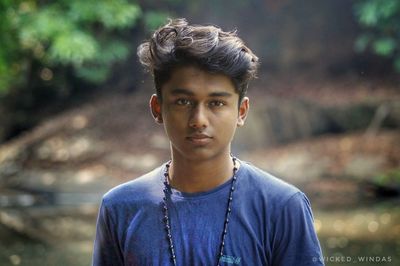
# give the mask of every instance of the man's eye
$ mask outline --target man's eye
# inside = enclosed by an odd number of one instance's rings
[[[190,105],[190,101],[186,99],[178,99],[177,101],[176,99],[176,104],[179,105]]]
[[[221,101],[211,101],[209,105],[213,107],[220,107],[225,105],[225,103]]]

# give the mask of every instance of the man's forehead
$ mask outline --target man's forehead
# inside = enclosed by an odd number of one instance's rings
[[[196,90],[194,90],[183,88],[176,87],[178,88],[173,88],[170,90],[170,94],[173,95],[178,95],[197,96],[195,95],[199,92]],[[215,90],[208,91],[205,93],[209,93],[206,95],[213,97],[231,97],[233,94],[233,92],[229,91],[219,90],[217,89]]]
[[[228,76],[221,74],[211,73],[196,67],[189,66],[185,68],[184,67],[178,68],[172,71],[170,79],[164,84],[163,90],[168,91],[169,94],[184,94],[188,95],[203,94],[212,94],[216,96],[228,96],[232,94],[237,93],[235,89],[234,85],[232,81]]]

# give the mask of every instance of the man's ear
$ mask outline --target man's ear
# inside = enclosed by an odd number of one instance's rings
[[[161,103],[159,99],[156,94],[153,94],[150,99],[150,103],[149,101],[150,108],[152,115],[157,123],[162,124],[163,122],[161,108]]]
[[[237,126],[240,127],[244,125],[249,109],[250,106],[249,99],[248,97],[244,97],[241,102],[239,108],[239,112],[237,122]]]

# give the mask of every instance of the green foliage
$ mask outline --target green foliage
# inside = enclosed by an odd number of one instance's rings
[[[144,14],[144,21],[146,28],[152,31],[153,31],[159,27],[167,21],[168,15],[166,12],[160,11],[149,11]]]
[[[387,186],[395,186],[399,187],[400,185],[400,169],[395,169],[388,172],[374,177],[374,182],[375,182],[380,185]]]
[[[125,29],[134,26],[142,14],[140,7],[136,4],[125,0],[66,0],[48,1],[28,0],[22,1],[0,0],[0,28],[1,32],[0,39],[0,93],[4,93],[13,87],[24,86],[29,80],[32,61],[37,62],[44,67],[71,66],[77,75],[92,82],[101,82],[105,80],[113,63],[126,57],[129,53],[129,46],[120,33]]]
[[[400,0],[358,0],[355,5],[355,12],[357,19],[363,30],[363,32],[356,41],[355,46],[355,50],[358,52],[362,52],[368,49],[381,56],[394,58],[394,68],[400,73]]]

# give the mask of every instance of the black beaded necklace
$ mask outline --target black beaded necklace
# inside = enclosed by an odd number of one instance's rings
[[[171,231],[170,219],[169,217],[168,210],[167,199],[169,195],[168,190],[169,184],[168,179],[169,181],[169,169],[171,164],[170,160],[166,165],[164,176],[164,187],[163,192],[164,190],[163,205],[164,215],[165,229],[167,234],[167,238],[169,243],[169,249],[171,254],[171,260],[174,266],[176,266],[176,258]],[[224,227],[221,238],[221,243],[219,248],[219,252],[217,256],[217,261],[216,265],[219,266],[219,262],[223,254],[225,243],[225,239],[228,231],[228,227],[229,219],[232,209],[233,193],[235,189],[236,179],[237,181],[236,173],[238,169],[236,165],[236,158],[232,156],[232,160],[234,165],[233,170],[233,175],[231,183],[231,187],[228,200],[227,208],[225,216]]]

